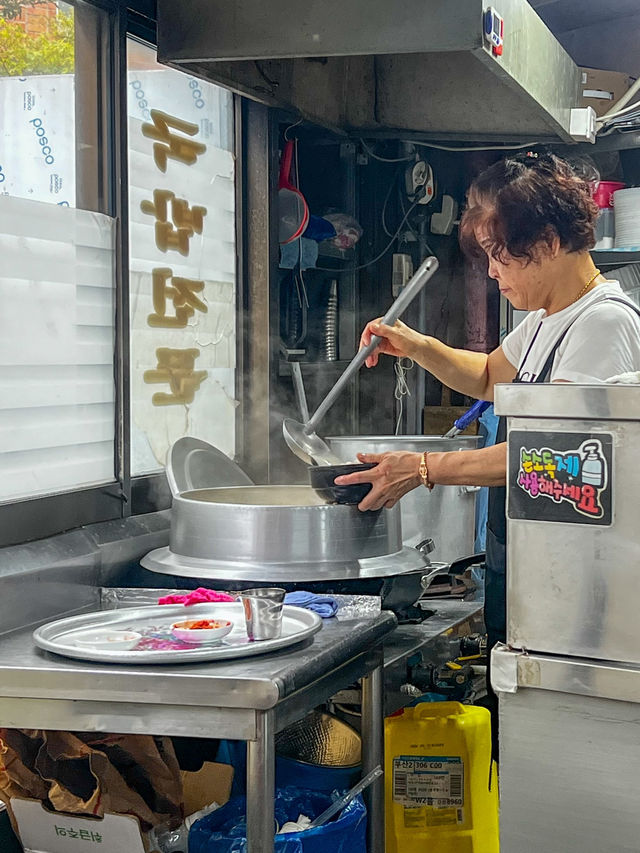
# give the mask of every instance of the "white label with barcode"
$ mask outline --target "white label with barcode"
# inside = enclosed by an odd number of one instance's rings
[[[437,808],[464,807],[464,766],[461,757],[417,756],[396,756],[393,761],[393,800],[407,807],[431,806]]]

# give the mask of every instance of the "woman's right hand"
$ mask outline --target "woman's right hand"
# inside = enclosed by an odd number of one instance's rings
[[[381,323],[381,317],[368,323],[362,333],[360,341],[360,349],[369,345],[374,334],[382,339],[380,343],[372,353],[366,359],[365,363],[367,367],[375,367],[378,362],[379,355],[384,354],[398,358],[405,357],[418,360],[418,353],[425,339],[424,335],[410,328],[399,320],[392,326]]]

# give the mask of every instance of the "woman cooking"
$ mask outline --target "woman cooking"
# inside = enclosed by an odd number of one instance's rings
[[[367,345],[374,334],[383,340],[365,363],[374,368],[380,354],[411,358],[450,388],[477,399],[493,400],[495,384],[514,382],[589,382],[640,369],[640,311],[625,297],[618,283],[604,278],[594,264],[588,249],[593,248],[597,208],[591,197],[589,183],[577,176],[566,162],[551,154],[529,154],[500,161],[479,175],[468,192],[468,204],[460,225],[461,246],[469,253],[488,257],[488,273],[514,308],[530,312],[522,323],[490,354],[454,349],[397,321],[393,328],[372,320],[362,332],[361,346]],[[393,506],[404,494],[415,488],[442,485],[477,485],[490,487],[485,584],[485,617],[489,646],[505,638],[506,616],[505,590],[506,544],[505,488],[507,459],[504,421],[495,446],[466,452],[358,454],[361,461],[378,463],[374,469],[337,478],[337,484],[372,482],[374,487],[359,505],[361,511]]]

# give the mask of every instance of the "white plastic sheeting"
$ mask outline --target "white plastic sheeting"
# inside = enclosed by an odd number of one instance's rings
[[[114,384],[114,312],[115,308],[114,257],[115,222],[107,216],[4,195],[0,197],[0,393],[0,500],[45,494],[114,480],[115,391]]]

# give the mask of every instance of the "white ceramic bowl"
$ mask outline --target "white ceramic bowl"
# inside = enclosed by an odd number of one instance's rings
[[[74,633],[70,638],[75,645],[90,648],[104,650],[128,650],[134,648],[141,638],[141,634],[133,631],[126,631],[104,628],[106,629],[93,629],[81,632]]]
[[[204,620],[194,618],[192,619],[184,619],[172,624],[171,629],[172,634],[178,639],[184,642],[191,643],[209,643],[218,642],[232,630],[233,626],[233,622],[223,619],[214,619],[206,620],[217,623],[217,627],[202,629],[189,628],[188,626]]]

